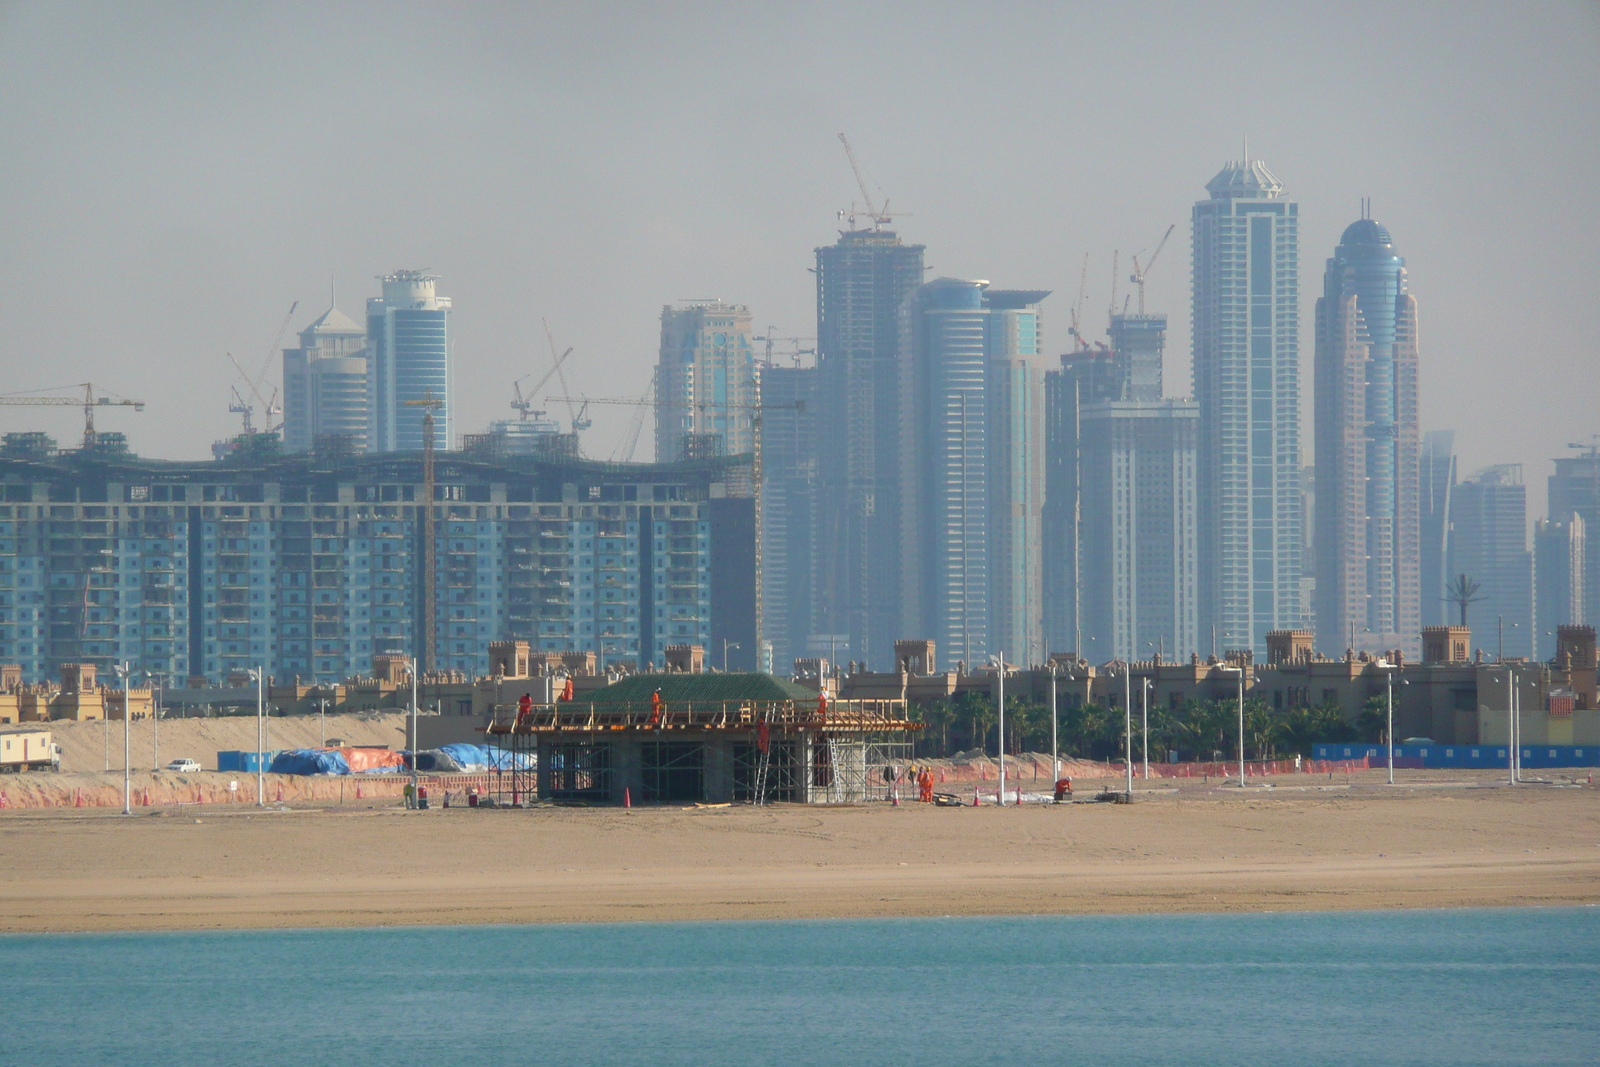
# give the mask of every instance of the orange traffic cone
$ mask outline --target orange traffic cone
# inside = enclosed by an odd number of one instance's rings
[[[283,787],[281,780],[277,787],[277,801],[281,803],[284,800]]]
[[[624,797],[624,808],[631,808],[631,789],[625,786]]]
[[[360,783],[358,781],[356,788],[356,799],[363,799],[363,793],[362,788]]]
[[[973,789],[974,797],[973,806],[975,807],[980,806],[980,800],[978,790],[975,785]]]
[[[81,788],[75,788],[74,793],[74,807],[79,808],[84,807],[81,792]]]

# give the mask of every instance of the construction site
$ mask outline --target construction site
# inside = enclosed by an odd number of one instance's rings
[[[922,725],[909,719],[904,700],[839,700],[767,674],[669,674],[631,676],[595,692],[586,700],[523,705],[493,719],[485,729],[490,743],[512,752],[511,769],[496,777],[495,802],[515,806],[532,800],[607,803],[851,803],[890,797],[912,755],[912,739]]]

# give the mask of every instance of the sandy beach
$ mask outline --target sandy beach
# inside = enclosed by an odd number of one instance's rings
[[[1600,904],[1600,792],[1590,785],[1505,787],[1458,775],[1399,786],[1295,784],[1240,792],[1209,785],[1151,790],[1132,805],[1089,804],[964,808],[874,804],[841,808],[772,807],[403,811],[388,799],[356,805],[147,809],[130,817],[95,809],[9,812],[0,817],[0,931],[15,932],[553,922]]]

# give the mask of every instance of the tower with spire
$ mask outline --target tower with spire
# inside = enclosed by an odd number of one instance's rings
[[[1230,162],[1205,186],[1209,196],[1193,205],[1192,324],[1194,394],[1199,406],[1198,477],[1201,637],[1215,633],[1215,653],[1231,648],[1263,650],[1267,630],[1300,628],[1306,623],[1302,577],[1304,522],[1301,479],[1298,308],[1298,204],[1286,197],[1282,182],[1246,149],[1243,159]]]
[[[368,361],[366,330],[336,308],[336,293],[330,282],[330,308],[299,333],[299,347],[283,350],[283,388],[284,404],[283,449],[287,452],[306,452],[316,446],[319,438],[342,451],[365,451],[368,437]]]

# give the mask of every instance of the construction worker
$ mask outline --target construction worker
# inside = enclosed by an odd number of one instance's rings
[[[532,707],[532,703],[531,694],[526,692],[519,698],[518,705],[518,710],[517,723],[519,726],[525,723],[531,715]]]
[[[1070,800],[1072,796],[1072,781],[1070,777],[1062,777],[1055,782],[1054,803],[1061,803],[1064,799]]]
[[[664,705],[659,688],[657,689],[651,695],[651,712],[648,725],[653,728],[661,726]]]

